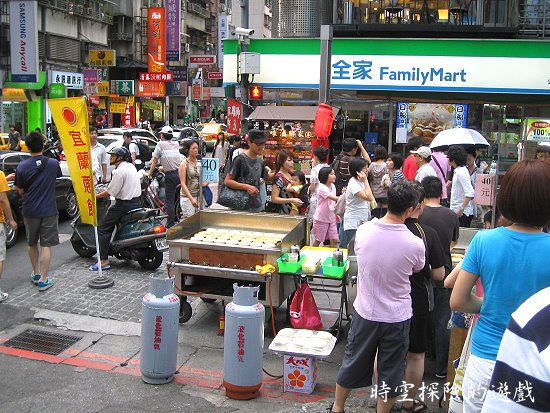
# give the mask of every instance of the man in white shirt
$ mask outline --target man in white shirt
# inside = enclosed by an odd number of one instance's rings
[[[436,172],[430,164],[432,153],[429,147],[425,146],[421,146],[416,150],[411,150],[410,153],[414,156],[417,166],[419,167],[416,173],[415,180],[421,183],[423,179],[428,176],[437,176]]]
[[[123,133],[124,145],[122,145],[129,150],[131,158],[131,162],[133,163],[137,170],[141,170],[145,166],[140,157],[140,152],[139,147],[133,140],[133,135],[127,131]]]
[[[116,147],[109,151],[111,164],[116,166],[112,179],[106,191],[100,193],[95,196],[98,198],[106,198],[112,195],[115,199],[115,203],[110,206],[98,230],[100,260],[101,270],[106,270],[110,269],[110,264],[108,258],[109,249],[112,233],[118,223],[122,217],[132,210],[141,207],[141,188],[139,176],[136,169],[130,161],[130,155],[128,150],[123,147]],[[98,271],[97,263],[88,268],[93,271]]]
[[[451,189],[450,204],[450,209],[456,213],[459,218],[460,227],[470,227],[473,216],[473,207],[470,202],[474,197],[474,189],[472,185],[469,172],[466,166],[467,160],[467,152],[462,146],[454,145],[448,149],[447,156],[450,164],[454,169]]]

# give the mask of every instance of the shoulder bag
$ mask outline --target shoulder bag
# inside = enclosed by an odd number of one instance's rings
[[[220,182],[220,186],[218,199],[218,203],[223,206],[236,210],[242,210],[255,209],[261,207],[261,201],[259,195],[254,197],[250,196],[246,190],[238,190],[227,187],[224,182]],[[241,176],[239,177],[235,177],[235,180],[242,183],[258,187],[259,186],[255,179],[248,176],[250,171],[245,161],[242,165]],[[240,154],[237,158],[244,155]]]

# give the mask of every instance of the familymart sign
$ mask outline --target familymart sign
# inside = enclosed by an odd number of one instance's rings
[[[357,90],[416,91],[500,93],[537,94],[550,94],[550,43],[542,41],[396,39],[333,39],[332,44],[331,69],[331,88]],[[319,88],[320,43],[319,39],[251,39],[250,50],[261,54],[261,73],[255,76],[254,82],[269,87],[292,88]],[[237,49],[235,40],[226,40],[224,44],[224,84],[237,83]]]

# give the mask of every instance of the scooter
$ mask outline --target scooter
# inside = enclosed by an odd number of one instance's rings
[[[166,241],[166,227],[162,225],[160,211],[155,209],[137,208],[122,217],[115,230],[109,248],[109,254],[119,259],[134,260],[145,270],[156,270],[163,262],[163,251],[168,249]],[[94,229],[92,225],[81,223],[79,214],[72,222],[73,234],[70,240],[73,248],[80,257],[91,257],[96,254],[96,249]],[[98,221],[104,216],[110,201],[106,199],[98,199]]]

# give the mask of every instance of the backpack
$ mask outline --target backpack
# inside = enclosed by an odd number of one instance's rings
[[[136,144],[138,146],[139,152],[139,159],[143,162],[147,162],[151,160],[152,158],[152,151],[147,144],[141,143],[143,142],[135,141],[131,141]],[[129,150],[129,144],[125,143],[122,145],[127,149]]]

